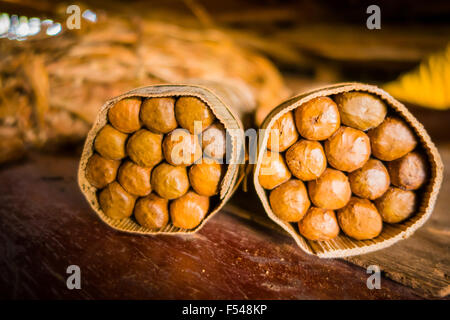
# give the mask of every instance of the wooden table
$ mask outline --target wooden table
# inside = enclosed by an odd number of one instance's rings
[[[365,269],[343,260],[320,259],[302,252],[290,237],[261,215],[261,206],[252,193],[246,194],[239,191],[229,204],[213,218],[197,234],[185,236],[134,236],[114,231],[98,220],[79,191],[76,180],[78,161],[78,151],[72,154],[58,155],[32,154],[22,162],[0,168],[0,298],[77,299],[415,299],[448,294],[449,245],[450,223],[448,217],[450,180],[448,172],[432,219],[411,238],[378,253],[352,258],[352,262],[361,265],[371,263],[380,264],[387,276],[408,285],[402,285],[383,276],[380,290],[369,290],[366,285],[367,275]],[[417,115],[424,123],[438,143],[445,162],[450,168],[450,151],[448,123],[450,112],[418,111]],[[66,286],[66,270],[69,265],[78,265],[81,269],[81,290],[68,290]],[[427,245],[441,245],[442,254],[432,255],[425,249],[410,252],[417,244],[423,243],[420,237],[425,237]],[[409,259],[397,264],[392,263],[399,251],[409,251]],[[417,271],[428,274],[429,268],[434,268],[429,278],[417,279]]]
[[[187,236],[133,236],[114,231],[98,220],[77,188],[76,175],[78,160],[76,156],[53,156],[34,154],[22,163],[10,166],[0,171],[0,293],[0,298],[152,299],[229,299],[414,299],[418,297],[413,290],[383,278],[381,290],[367,290],[365,270],[342,260],[323,260],[303,253],[288,236],[223,211],[216,215],[198,234]],[[74,264],[81,268],[82,290],[68,290],[66,286],[66,267]]]

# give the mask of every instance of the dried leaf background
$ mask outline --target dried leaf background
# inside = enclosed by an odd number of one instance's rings
[[[225,81],[237,81],[251,90],[259,107],[267,109],[276,105],[288,94],[278,70],[264,57],[237,45],[224,33],[215,28],[188,28],[156,20],[135,17],[128,19],[109,13],[107,17],[100,18],[98,23],[84,27],[79,31],[68,31],[54,38],[17,42],[4,39],[0,41],[0,163],[20,158],[29,148],[50,148],[83,140],[98,110],[106,100],[133,88],[152,84],[182,82],[192,78]]]

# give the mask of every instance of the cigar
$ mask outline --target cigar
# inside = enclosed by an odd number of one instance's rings
[[[239,100],[239,91],[231,87],[225,92],[234,95],[230,100],[222,90],[214,90],[215,82],[206,87],[195,85],[178,85],[152,86],[133,90],[107,102],[100,111],[85,143],[79,170],[79,184],[82,191],[99,217],[115,229],[137,233],[188,233],[197,231],[204,223],[224,205],[236,188],[239,173],[244,164],[242,158],[244,133],[239,111],[243,104],[248,109],[248,98]]]
[[[405,237],[421,226],[431,213],[442,178],[442,163],[436,148],[423,128],[404,106],[382,90],[373,86],[354,83],[330,86],[297,96],[284,102],[272,111],[262,124],[263,134],[254,172],[255,188],[269,217],[287,231],[306,252],[324,257],[339,257],[373,251],[387,246]]]

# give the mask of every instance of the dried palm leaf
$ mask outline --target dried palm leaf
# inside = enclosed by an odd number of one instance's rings
[[[66,31],[57,37],[19,42],[4,39],[0,41],[0,128],[7,128],[24,146],[41,147],[79,141],[84,138],[100,106],[111,97],[136,87],[160,83],[182,82],[192,78],[205,80],[226,81],[232,80],[239,81],[251,91],[259,107],[267,109],[278,104],[287,94],[279,71],[266,59],[250,50],[237,46],[227,34],[217,29],[185,28],[159,20],[139,18],[128,19],[111,14],[101,16],[99,22],[76,31]],[[0,160],[4,161],[11,157],[0,155]],[[0,139],[4,139],[0,130]]]

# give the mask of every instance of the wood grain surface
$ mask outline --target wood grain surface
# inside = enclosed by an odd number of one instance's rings
[[[254,193],[238,191],[228,204],[197,234],[190,236],[133,236],[114,231],[99,221],[87,204],[77,186],[76,175],[80,150],[68,155],[54,155],[34,154],[21,162],[0,168],[0,298],[123,299],[194,299],[198,298],[243,299],[404,299],[449,297],[450,197],[450,132],[447,128],[450,118],[450,111],[443,112],[410,108],[425,126],[438,146],[445,165],[444,183],[431,219],[410,238],[382,251],[348,259],[353,263],[364,267],[371,264],[378,264],[384,273],[381,290],[367,290],[365,269],[341,260],[324,260],[303,253],[289,236],[268,219]],[[66,268],[72,264],[80,265],[82,272],[82,290],[68,290],[66,286]]]
[[[414,289],[417,294],[423,297],[433,298],[445,297],[450,294],[450,217],[449,213],[450,201],[448,197],[450,190],[450,144],[440,144],[439,149],[445,166],[444,180],[439,197],[432,215],[425,225],[421,228],[408,239],[399,242],[388,248],[368,254],[344,258],[348,261],[365,268],[371,265],[378,265],[387,277]],[[288,235],[264,214],[264,210],[260,205],[254,206],[253,190],[246,194],[238,192],[232,199],[230,204],[224,208],[228,211],[242,218],[249,220],[283,234]]]
[[[7,299],[247,299],[415,299],[420,298],[415,291],[383,277],[380,290],[369,290],[366,285],[367,275],[365,270],[341,260],[324,260],[303,253],[288,236],[249,220],[232,215],[223,210],[211,219],[206,226],[194,235],[176,236],[136,236],[117,232],[100,222],[85,201],[77,186],[76,173],[79,159],[75,156],[54,156],[34,154],[25,161],[0,169],[0,298]],[[66,286],[66,268],[73,264],[81,267],[81,290],[68,290]],[[258,201],[252,205],[257,211]],[[250,206],[248,197],[244,202]]]

